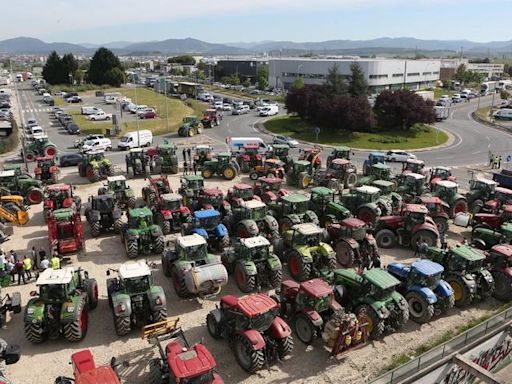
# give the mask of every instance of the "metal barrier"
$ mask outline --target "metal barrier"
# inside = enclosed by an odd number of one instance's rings
[[[404,364],[386,373],[371,381],[372,384],[393,384],[405,379],[425,368],[437,362],[443,358],[459,350],[475,340],[491,332],[503,324],[507,320],[512,320],[512,307],[493,317],[446,342],[432,349]]]

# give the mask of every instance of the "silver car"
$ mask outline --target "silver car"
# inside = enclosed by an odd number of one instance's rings
[[[286,144],[291,148],[296,148],[299,144],[300,143],[296,140],[290,137],[280,135],[276,135],[274,136],[273,137],[273,144]]]

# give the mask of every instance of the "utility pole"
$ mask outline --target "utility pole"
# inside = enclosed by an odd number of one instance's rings
[[[14,82],[15,86],[16,98],[18,106],[19,120],[21,125],[22,126],[17,129],[21,129],[22,135],[21,144],[22,142],[22,155],[25,167],[25,169],[28,173],[28,163],[25,155],[26,151],[26,143],[24,126],[25,124],[23,115],[22,110],[21,102],[17,85],[17,79],[15,79]],[[13,77],[12,61],[9,57],[11,80]]]
[[[136,117],[137,136],[138,140],[138,146],[140,149],[140,132],[139,117],[138,112],[137,110]],[[137,94],[137,86],[134,78],[133,82],[134,86],[134,93],[135,103],[138,107]]]

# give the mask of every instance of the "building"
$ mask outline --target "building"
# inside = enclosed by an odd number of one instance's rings
[[[269,63],[269,85],[274,87],[288,89],[297,77],[302,77],[305,84],[323,84],[330,69],[336,65],[341,75],[348,79],[351,73],[350,69],[351,63],[358,63],[362,69],[370,88],[370,93],[375,94],[387,89],[396,89],[405,88],[416,90],[423,88],[434,87],[439,78],[440,60],[411,60],[389,59],[364,59],[356,57],[352,58],[322,58],[318,59],[312,58],[270,58]]]
[[[441,59],[440,80],[448,80],[452,79],[460,65],[464,64],[468,70],[484,74],[486,76],[486,80],[496,80],[501,78],[503,74],[504,70],[504,64],[482,63],[469,63],[469,59]]]
[[[261,67],[268,64],[268,59],[264,58],[253,58],[247,59],[217,59],[214,71],[214,80],[219,81],[223,77],[235,75],[239,77],[243,83],[247,80],[254,84],[256,81],[257,73]]]

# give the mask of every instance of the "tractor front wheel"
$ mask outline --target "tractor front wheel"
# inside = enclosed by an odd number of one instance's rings
[[[300,253],[296,250],[292,250],[288,257],[288,266],[291,276],[297,281],[301,282],[307,280],[311,274],[312,267],[311,263],[306,263],[304,259]]]
[[[263,367],[265,363],[265,358],[263,349],[255,350],[249,341],[242,335],[238,335],[235,339],[233,345],[236,360],[243,370],[249,373],[253,373]]]
[[[160,384],[164,383],[164,378],[162,373],[161,360],[159,359],[153,359],[150,361],[149,368],[149,375],[148,384]]]
[[[119,336],[123,336],[129,334],[131,330],[131,320],[129,316],[122,316],[124,317],[113,315],[114,317],[114,323],[116,334]]]
[[[155,237],[153,240],[153,252],[159,254],[163,252],[165,247],[165,239],[163,235],[162,235]]]
[[[84,284],[86,289],[88,302],[88,309],[92,310],[96,308],[98,304],[99,300],[98,293],[98,285],[96,280],[92,278],[88,278],[90,279],[85,280]]]
[[[90,223],[90,227],[91,235],[94,237],[96,237],[100,235],[101,231],[101,225],[99,221],[93,221]]]
[[[125,239],[125,246],[128,258],[132,259],[137,257],[138,255],[138,245],[137,241]]]
[[[504,273],[505,272],[497,271],[492,273],[495,282],[495,286],[494,290],[493,295],[496,299],[506,302],[512,301],[512,278]]]
[[[418,293],[413,291],[408,293],[405,297],[407,301],[409,306],[409,310],[411,318],[416,322],[421,324],[426,323],[430,321],[434,314],[434,306],[429,303],[425,298]]]
[[[120,219],[116,219],[114,223],[114,232],[118,234],[121,233],[123,225],[123,223],[121,219],[119,218]]]
[[[462,308],[463,307],[467,307],[471,302],[473,298],[467,285],[461,276],[457,275],[451,275],[446,278],[446,280],[452,288],[454,292],[455,306]]]
[[[310,175],[304,172],[298,174],[298,183],[300,188],[305,189],[309,186],[311,182],[311,178]]]
[[[281,286],[282,280],[282,269],[275,269],[277,270],[273,270],[269,271],[269,274],[268,279],[271,286],[271,287],[276,289]]]
[[[126,203],[127,207],[131,209],[135,208],[136,204],[136,198],[134,197],[129,197]]]
[[[381,319],[371,306],[365,304],[360,306],[355,309],[354,313],[358,316],[361,311],[365,311],[366,315],[367,325],[367,330],[370,338],[374,340],[378,340],[383,334],[385,330],[385,323],[384,319]]]
[[[32,187],[27,191],[27,199],[29,203],[29,204],[34,205],[41,203],[43,201],[44,195],[40,188]]]
[[[224,178],[227,180],[233,180],[236,176],[237,173],[235,168],[232,166],[230,165],[225,168],[224,169],[222,173]]]
[[[392,231],[388,229],[380,229],[382,230],[378,231],[375,237],[377,245],[381,248],[388,249],[394,247],[397,241],[396,236],[393,231]]]
[[[47,335],[45,330],[43,327],[42,323],[37,323],[27,322],[24,326],[24,331],[26,339],[30,342],[34,344],[38,344],[43,342],[46,339]]]
[[[252,275],[247,275],[246,271],[241,263],[236,263],[234,270],[235,279],[238,287],[243,293],[247,293],[251,292],[255,289],[256,285],[256,276]]]
[[[30,162],[35,161],[36,156],[35,155],[33,152],[28,151],[27,153],[26,151],[25,158],[27,162]]]
[[[162,217],[161,226],[163,234],[166,235],[171,233],[171,224],[169,220],[166,220]]]
[[[412,247],[413,247],[419,242],[420,244],[423,240],[427,243],[429,247],[435,246],[437,242],[438,238],[438,236],[435,232],[428,230],[419,230],[413,234],[411,238],[410,245]]]
[[[259,174],[255,171],[254,171],[249,174],[249,178],[254,181],[258,179],[259,178]]]
[[[218,246],[218,251],[221,252],[222,252],[230,246],[230,240],[229,235],[226,235],[219,239]]]
[[[78,303],[78,307],[76,311],[76,316],[75,320],[70,322],[63,325],[63,329],[64,337],[69,341],[73,342],[77,342],[83,339],[87,333],[88,325],[88,312],[86,306],[86,302],[85,298],[81,298]]]
[[[212,313],[208,313],[206,321],[207,321],[207,328],[210,335],[215,339],[220,339],[223,337],[222,336],[219,325],[217,321]]]
[[[339,241],[335,246],[336,257],[338,262],[342,267],[347,268],[353,265],[355,257],[354,251],[350,245],[345,241]]]
[[[167,319],[167,309],[165,308],[161,308],[152,312],[152,317],[153,323],[159,322],[163,321]]]
[[[296,334],[300,341],[307,345],[312,344],[316,337],[316,328],[308,317],[304,313],[300,313],[294,317],[293,324],[294,329]]]
[[[290,335],[277,341],[277,351],[279,359],[283,359],[286,356],[290,354],[293,350],[294,345],[292,336]]]
[[[133,167],[128,167],[127,170],[127,174],[129,179],[133,179],[134,177],[134,172]]]
[[[171,277],[171,264],[170,259],[166,253],[163,253],[161,259],[162,269],[165,277]]]
[[[357,184],[358,178],[356,173],[350,173],[346,176],[344,184],[345,188],[353,188]]]

